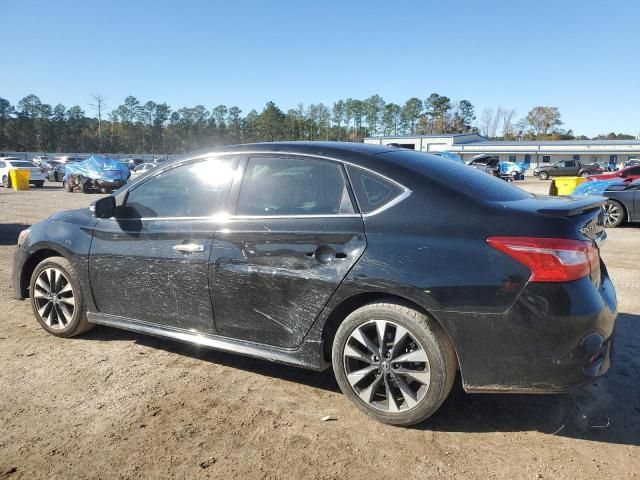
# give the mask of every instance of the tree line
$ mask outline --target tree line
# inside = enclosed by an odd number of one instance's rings
[[[373,95],[363,100],[350,98],[336,101],[331,107],[320,103],[306,106],[302,104],[285,112],[272,102],[267,102],[261,111],[251,110],[246,115],[236,106],[219,105],[209,109],[202,105],[172,109],[167,103],[143,102],[133,96],[126,97],[122,104],[108,111],[106,98],[99,94],[91,94],[90,115],[78,105],[68,108],[60,103],[52,107],[33,94],[27,95],[14,105],[0,96],[0,151],[91,152],[141,152],[157,154],[173,154],[217,145],[283,140],[318,140],[361,141],[365,136],[458,133],[477,133],[493,139],[570,139],[587,137],[576,137],[571,130],[563,130],[560,113],[557,107],[535,107],[524,117],[518,120],[514,109],[485,109],[477,119],[474,105],[468,100],[453,101],[448,97],[434,93],[424,99],[412,97],[402,104],[386,103],[380,95]],[[599,138],[635,138],[627,135],[612,133]]]

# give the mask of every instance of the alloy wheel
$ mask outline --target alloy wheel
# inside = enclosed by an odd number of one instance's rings
[[[605,212],[605,226],[612,227],[617,226],[620,222],[621,216],[622,218],[623,213],[617,204],[609,202],[605,204],[604,208]]]
[[[43,322],[52,329],[62,329],[68,326],[72,319],[76,306],[76,301],[72,285],[66,275],[60,270],[56,268],[46,268],[38,275],[35,285],[33,296],[38,314]]]
[[[357,327],[348,337],[343,353],[343,362],[347,379],[352,389],[369,406],[390,413],[408,411],[415,407],[425,396],[429,387],[431,377],[429,361],[425,349],[408,330],[396,323],[385,320],[372,320]]]

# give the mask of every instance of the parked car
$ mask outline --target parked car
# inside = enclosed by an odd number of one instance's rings
[[[135,167],[133,171],[131,173],[130,180],[132,180],[142,175],[147,172],[156,167],[156,164],[150,163],[144,163]]]
[[[613,172],[604,173],[596,175],[588,176],[587,181],[607,180],[614,179],[621,179],[625,181],[630,182],[640,178],[640,165],[636,166],[626,167],[620,170]]]
[[[50,157],[46,156],[34,156],[31,161],[37,166],[40,166],[41,162],[46,162],[50,160]]]
[[[625,163],[625,167],[635,166],[640,165],[640,159],[630,159]]]
[[[630,182],[625,179],[618,179],[620,178],[588,182],[578,186],[573,192],[572,196],[589,195],[595,195],[608,198],[604,205],[605,217],[605,226],[609,228],[614,228],[619,227],[629,222],[640,222],[640,178]]]
[[[62,163],[59,163],[52,168],[47,170],[46,171],[46,178],[48,181],[61,182],[63,181],[64,171],[66,164]]]
[[[392,147],[331,142],[293,142],[233,146],[169,161],[87,208],[58,213],[20,233],[11,277],[16,298],[29,298],[37,321],[52,336],[75,337],[99,323],[319,371],[332,366],[340,388],[359,410],[385,423],[404,425],[416,423],[433,414],[449,394],[459,368],[464,388],[471,392],[559,392],[591,381],[607,372],[617,307],[614,289],[599,254],[598,242],[605,238],[603,198],[538,197],[472,168],[433,155]]]
[[[66,164],[64,168],[63,186],[67,192],[78,192],[89,193],[93,192],[108,193],[121,187],[127,182],[130,175],[128,168],[115,160],[93,154],[91,157],[81,162]]]
[[[124,159],[120,159],[119,161],[123,164],[127,166],[130,170],[133,170],[138,166],[144,163],[142,159],[136,158],[126,158]]]
[[[0,161],[0,177],[2,180],[2,185],[6,188],[10,188],[11,184],[10,171],[16,169],[28,169],[30,172],[30,178],[29,183],[39,188],[43,187],[45,179],[45,177],[42,169],[37,166],[32,162],[11,157],[3,157]]]
[[[472,167],[490,174],[494,176],[499,176],[500,174],[499,157],[492,155],[487,155],[483,154],[475,157],[470,161],[466,164]]]
[[[66,163],[70,163],[83,161],[86,159],[81,157],[75,156],[60,156],[58,157],[54,157],[54,160],[58,161],[58,162],[66,164]]]
[[[47,161],[42,161],[39,166],[40,168],[44,170],[46,176],[46,173],[54,168],[58,165],[60,165],[60,162],[56,160],[49,160]]]
[[[602,167],[596,163],[588,164],[584,164],[577,160],[563,160],[550,165],[540,165],[534,169],[533,174],[541,180],[546,180],[554,176],[576,176],[587,177],[590,175],[598,174],[603,171]]]

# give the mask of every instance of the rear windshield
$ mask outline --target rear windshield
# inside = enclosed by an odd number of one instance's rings
[[[531,198],[533,195],[499,178],[470,166],[451,161],[445,158],[408,150],[399,150],[391,152],[386,152],[380,155],[395,161],[402,163],[447,186],[462,193],[481,199],[495,201],[510,201]]]
[[[36,167],[36,165],[30,162],[26,161],[12,161],[10,162],[11,166],[21,168],[31,168]]]

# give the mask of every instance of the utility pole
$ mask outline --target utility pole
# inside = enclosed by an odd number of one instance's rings
[[[98,150],[101,154],[102,150],[101,127],[101,123],[102,111],[105,106],[105,102],[106,98],[98,93],[90,94],[96,103],[89,105],[97,111],[98,119],[98,136],[99,148]]]

